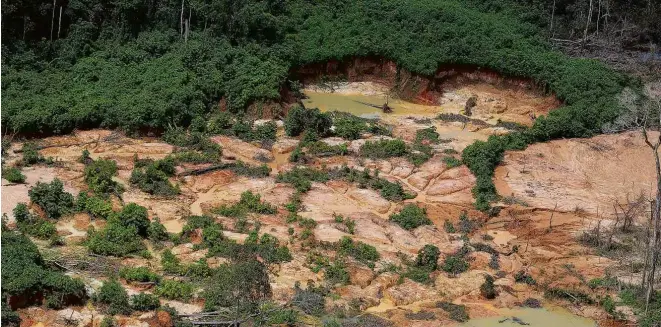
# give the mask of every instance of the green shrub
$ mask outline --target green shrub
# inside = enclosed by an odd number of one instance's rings
[[[315,168],[304,167],[302,168],[296,167],[288,171],[279,173],[277,177],[276,176],[276,181],[280,183],[286,183],[290,184],[295,188],[297,192],[304,193],[308,191],[311,187],[311,181],[321,182],[325,182],[329,180],[329,176],[328,173],[323,171],[314,169]]]
[[[311,142],[306,144],[307,149],[307,153],[319,157],[338,156],[345,155],[349,152],[346,144],[337,145],[331,146],[322,141],[317,141],[315,142]]]
[[[124,267],[120,269],[119,276],[124,279],[128,282],[141,282],[145,283],[146,282],[157,283],[160,281],[161,277],[157,274],[153,272],[147,267]]]
[[[425,208],[421,208],[414,204],[407,204],[399,213],[390,215],[390,220],[396,223],[405,229],[410,230],[414,229],[420,226],[427,225],[431,225],[432,223],[427,216]]]
[[[90,251],[95,254],[122,257],[132,254],[137,254],[146,249],[138,232],[134,226],[128,226],[118,223],[109,223],[102,230],[88,234],[87,245]]]
[[[22,160],[24,165],[28,166],[39,163],[43,162],[44,160],[43,156],[38,152],[38,147],[36,143],[32,142],[25,142],[22,147],[23,158]]]
[[[361,262],[368,264],[380,260],[380,255],[374,246],[369,245],[359,241],[355,243],[350,237],[346,236],[339,241],[338,248],[338,253],[350,256]]]
[[[107,219],[114,213],[113,209],[112,204],[108,199],[104,199],[98,196],[90,196],[85,192],[80,192],[76,200],[76,210],[82,212],[86,212],[93,216],[93,217]]]
[[[359,118],[355,116],[351,115],[351,116],[334,119],[333,123],[335,127],[334,133],[338,136],[348,140],[355,140],[360,138],[362,133],[367,130],[367,126],[366,122]]]
[[[469,265],[463,257],[458,255],[450,255],[445,258],[442,268],[445,272],[455,275],[468,271]]]
[[[32,241],[22,234],[8,230],[3,222],[1,239],[2,277],[2,296],[14,296],[27,299],[26,305],[38,304],[42,303],[32,303],[35,299],[33,294],[43,294],[48,307],[58,309],[66,305],[73,305],[82,303],[86,296],[84,283],[78,279],[73,279],[48,266]]]
[[[117,280],[109,280],[111,281],[104,282],[102,286],[95,295],[95,302],[106,306],[106,312],[111,315],[120,314],[127,314],[131,312],[131,308],[129,304],[129,297],[126,291]]]
[[[304,131],[308,130],[312,131],[321,136],[326,135],[332,125],[332,120],[329,114],[320,112],[319,109],[306,109],[299,106],[295,106],[290,109],[284,121],[284,127],[288,136],[298,136]]]
[[[167,280],[163,280],[156,288],[154,292],[157,295],[164,298],[172,300],[179,300],[186,301],[192,298],[194,290],[194,288],[192,284],[183,281]]]
[[[485,282],[481,285],[480,290],[481,295],[485,298],[488,299],[494,299],[498,294],[495,288],[494,283],[494,278],[490,275],[486,275],[485,278]]]
[[[278,211],[276,207],[264,201],[261,201],[261,196],[258,194],[254,194],[250,191],[244,191],[241,195],[240,201],[232,206],[228,206],[224,205],[219,208],[212,210],[216,213],[224,216],[237,218],[240,217],[245,217],[247,213],[270,214],[274,214]]]
[[[205,300],[205,311],[213,311],[220,308],[231,307],[235,308],[240,312],[248,312],[256,310],[258,306],[262,301],[271,297],[272,293],[269,281],[268,271],[265,265],[255,260],[247,260],[230,265],[222,265],[215,270],[214,274],[210,277],[202,295]]]
[[[416,131],[416,137],[415,142],[421,144],[435,144],[439,143],[439,137],[440,135],[436,132],[436,128],[433,126],[430,127]]]
[[[531,275],[527,274],[524,270],[519,270],[515,275],[515,282],[520,283],[524,283],[530,285],[536,285],[536,281],[535,280]]]
[[[181,264],[179,259],[167,248],[161,255],[161,264],[165,272],[172,274],[180,274],[182,270]]]
[[[462,164],[461,161],[453,157],[449,157],[449,156],[447,157],[443,157],[442,161],[446,164],[447,168],[454,168],[459,166]]]
[[[3,178],[11,183],[17,183],[21,184],[25,182],[26,177],[21,172],[18,168],[14,167],[4,168],[3,166],[2,171],[2,178]]]
[[[376,159],[381,159],[395,157],[400,157],[405,155],[408,153],[405,142],[398,139],[390,140],[368,141],[360,147],[360,156]]]
[[[37,182],[35,186],[30,189],[28,193],[31,201],[41,207],[49,218],[53,219],[57,219],[64,215],[70,213],[74,206],[74,197],[69,193],[64,191],[63,184],[60,180],[56,178],[50,183]]]
[[[147,235],[148,239],[154,242],[166,241],[169,239],[169,235],[164,225],[160,221],[159,217],[156,217],[151,221],[147,230]]]
[[[168,177],[174,175],[175,172],[174,163],[171,159],[166,159],[150,163],[145,166],[136,166],[133,171],[130,178],[130,183],[144,192],[155,195],[168,196],[173,196],[179,194],[179,190],[169,182]]]
[[[594,303],[594,300],[587,294],[579,290],[573,290],[558,288],[550,288],[545,291],[544,296],[549,299],[561,299],[569,301],[575,304],[587,304],[589,305]]]
[[[157,296],[145,293],[139,293],[131,296],[130,301],[130,306],[132,310],[139,311],[149,311],[154,310],[160,307],[160,302]]]
[[[421,249],[419,251],[416,258],[415,265],[419,267],[423,267],[427,268],[432,271],[437,269],[439,256],[440,256],[440,250],[435,245],[427,244]]]
[[[100,327],[116,327],[117,325],[113,317],[106,315],[101,322]]]
[[[12,310],[7,303],[3,300],[1,304],[2,305],[1,312],[1,322],[2,326],[13,327],[19,327],[20,325],[21,319],[18,313]],[[4,145],[3,150],[4,152]]]
[[[470,319],[468,314],[464,305],[458,305],[448,302],[443,301],[436,304],[437,307],[440,308],[449,313],[451,319],[460,322],[465,322]]]
[[[430,277],[430,269],[427,267],[412,266],[407,268],[406,272],[401,276],[407,278],[408,278],[416,282],[424,284],[428,284],[432,281]]]
[[[456,233],[456,230],[453,223],[450,221],[446,219],[444,222],[444,228],[447,233]]]
[[[52,223],[40,217],[29,212],[27,205],[23,203],[19,203],[13,210],[13,213],[16,220],[18,229],[22,232],[40,239],[50,239],[57,236],[56,226]]]
[[[117,173],[117,165],[115,161],[111,160],[100,159],[95,161],[94,161],[86,166],[84,172],[84,179],[90,190],[99,195],[118,194],[123,191],[122,186],[112,179]]]
[[[150,226],[150,221],[148,217],[148,213],[146,208],[142,206],[138,205],[134,203],[129,203],[123,207],[121,211],[117,215],[117,222],[127,227],[134,227],[137,232],[142,236],[147,236],[147,231]]]
[[[350,277],[349,273],[346,268],[343,262],[339,261],[335,261],[334,263],[326,267],[324,274],[324,279],[331,285],[341,284],[344,285],[349,283]]]
[[[252,133],[252,140],[267,141],[275,141],[276,139],[277,126],[274,121],[269,121],[261,125],[255,127]]]

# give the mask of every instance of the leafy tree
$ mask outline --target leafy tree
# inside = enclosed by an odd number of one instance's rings
[[[129,297],[126,291],[118,281],[113,279],[103,283],[103,284],[95,296],[95,302],[106,306],[107,313],[111,315],[120,314],[127,314],[131,312],[131,308],[129,302]]]
[[[106,227],[98,232],[94,231],[92,233],[88,232],[87,246],[92,253],[103,255],[109,255],[121,257],[131,254],[136,254],[144,250],[145,247],[135,226],[127,226],[120,223],[108,223]]]
[[[78,279],[73,279],[47,266],[37,248],[28,238],[21,234],[7,229],[3,223],[1,236],[2,244],[2,296],[16,296],[31,299],[38,299],[33,295],[40,294],[45,295],[47,306],[55,308],[59,308],[67,304],[78,303],[85,299],[84,283]]]
[[[102,195],[113,194],[117,194],[122,191],[122,187],[115,181],[111,178],[117,173],[117,165],[114,160],[99,159],[86,166],[84,171],[85,181],[89,187],[94,193]]]
[[[292,136],[297,136],[307,130],[311,131],[319,135],[326,135],[332,125],[332,118],[326,113],[322,113],[317,109],[306,109],[300,106],[296,106],[290,109],[284,122],[287,135]]]
[[[437,269],[437,264],[440,254],[440,250],[435,245],[427,244],[419,251],[417,255],[415,264],[419,267],[425,267],[432,271]]]
[[[255,260],[249,260],[230,265],[221,265],[209,279],[207,284],[201,296],[205,299],[205,310],[210,311],[223,307],[235,307],[237,311],[242,312],[251,311],[255,310],[260,302],[271,297],[272,293],[267,270],[265,265]]]
[[[420,226],[426,225],[430,225],[433,223],[429,219],[426,214],[426,210],[417,206],[414,204],[408,204],[398,213],[390,215],[390,220],[396,223],[405,229],[410,230],[414,229]]]
[[[118,223],[119,223],[127,227],[133,227],[139,234],[143,236],[147,236],[147,232],[150,226],[150,222],[148,218],[147,210],[145,207],[138,205],[134,203],[129,203],[123,207],[121,211],[117,214]]]
[[[14,167],[4,168],[3,166],[2,171],[2,177],[8,181],[12,183],[17,183],[21,184],[24,183],[26,178],[18,168]]]
[[[41,207],[49,218],[53,219],[57,219],[64,215],[70,213],[73,208],[74,202],[74,197],[69,193],[64,191],[63,184],[60,180],[56,178],[50,183],[37,182],[35,186],[30,189],[28,193],[31,201]]]

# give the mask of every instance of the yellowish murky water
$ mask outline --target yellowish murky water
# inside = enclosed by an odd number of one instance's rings
[[[560,326],[573,327],[592,327],[596,326],[596,322],[590,319],[575,315],[565,309],[558,307],[550,307],[552,308],[530,309],[532,308],[506,309],[499,310],[502,316],[489,318],[473,319],[461,325],[467,327],[491,327],[495,326],[504,327],[514,327],[523,325],[513,321],[512,317],[516,317],[530,326],[539,327],[556,327]]]
[[[355,94],[327,93],[308,91],[304,91],[307,98],[303,100],[304,106],[309,109],[314,108],[319,108],[322,112],[333,111],[349,112],[355,115],[367,115],[382,114],[380,107],[387,101],[384,95],[365,95]],[[389,106],[394,109],[392,114],[410,115],[409,114],[434,116],[443,111],[442,106],[431,106],[416,104],[397,99],[390,98],[388,102]],[[372,107],[376,106],[380,108]]]

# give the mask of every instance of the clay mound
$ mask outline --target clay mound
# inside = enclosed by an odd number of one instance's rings
[[[532,145],[523,151],[506,153],[503,163],[495,171],[495,181],[498,192],[504,196],[514,196],[534,207],[552,209],[557,205],[557,209],[563,211],[584,210],[590,213],[608,216],[612,215],[615,201],[625,202],[628,195],[631,200],[641,194],[649,196],[654,182],[654,161],[651,151],[644,143],[642,136],[637,131],[611,135],[602,135],[589,139],[578,139],[560,140]]]

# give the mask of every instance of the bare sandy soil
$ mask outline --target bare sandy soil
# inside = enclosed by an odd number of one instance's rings
[[[525,201],[528,206],[506,205],[497,217],[489,218],[474,210],[471,191],[476,179],[464,165],[449,169],[441,159],[443,149],[462,150],[466,145],[500,131],[432,120],[420,121],[423,116],[393,115],[384,117],[383,121],[393,126],[393,136],[412,142],[418,129],[434,126],[446,142],[435,147],[436,155],[418,168],[403,158],[373,160],[357,158],[354,151],[373,136],[349,142],[332,138],[323,140],[331,144],[346,142],[351,154],[341,157],[319,158],[309,165],[330,168],[345,164],[356,169],[379,168],[381,177],[398,182],[416,197],[399,203],[386,200],[375,191],[344,182],[313,183],[311,190],[302,197],[303,207],[299,215],[315,220],[314,237],[318,242],[336,242],[345,235],[371,245],[380,252],[382,259],[373,270],[353,259],[347,262],[351,283],[334,290],[339,298],[329,300],[328,307],[359,303],[360,309],[385,317],[402,326],[434,326],[454,323],[446,312],[436,307],[438,300],[466,304],[472,318],[498,316],[501,309],[514,307],[529,297],[543,299],[542,289],[515,282],[514,275],[522,270],[533,276],[540,285],[570,288],[585,288],[584,280],[603,276],[605,269],[615,263],[576,242],[576,233],[590,223],[607,214],[614,199],[649,191],[652,179],[651,156],[636,133],[599,136],[591,139],[558,141],[534,145],[524,151],[508,153],[495,178],[499,192]],[[23,171],[28,177],[27,185],[2,185],[2,212],[9,214],[16,203],[28,201],[27,190],[38,180],[49,181],[56,177],[64,181],[68,191],[75,193],[86,188],[82,178],[83,165],[76,162],[83,149],[88,149],[94,158],[108,158],[118,161],[119,179],[128,188],[121,198],[124,203],[134,202],[148,208],[151,220],[158,216],[170,232],[180,232],[189,215],[210,214],[211,208],[236,202],[246,189],[259,194],[263,199],[279,207],[277,215],[257,215],[249,217],[261,223],[261,232],[272,234],[289,247],[295,259],[271,268],[271,281],[275,300],[284,303],[292,298],[294,284],[323,281],[323,273],[313,271],[307,261],[308,250],[289,236],[284,205],[294,191],[291,185],[276,183],[275,175],[294,166],[286,160],[298,141],[281,135],[270,150],[229,137],[219,136],[212,139],[223,146],[225,156],[256,164],[265,160],[273,170],[268,178],[245,178],[223,170],[206,174],[171,179],[180,185],[182,193],[175,198],[154,197],[130,186],[128,181],[133,165],[133,157],[161,159],[173,151],[173,147],[157,140],[132,138],[105,130],[92,130],[61,137],[42,139],[42,155],[57,158],[54,167],[37,166]],[[471,243],[487,243],[499,252],[500,269],[489,267],[490,254],[478,251],[470,254],[470,271],[452,277],[441,271],[432,272],[430,284],[418,283],[392,272],[378,272],[389,264],[403,264],[403,258],[412,259],[425,244],[434,244],[442,251],[441,260],[458,250],[464,243],[459,233],[447,233],[444,228],[446,220],[457,224],[462,210],[483,225],[469,237]],[[62,326],[65,317],[76,316],[81,327],[92,321],[99,322],[102,316],[90,308],[76,307],[59,311],[31,308],[20,310],[26,326]],[[407,231],[387,218],[410,202],[425,207],[433,224]],[[67,241],[67,247],[77,248],[89,224],[100,227],[104,222],[93,221],[84,213],[62,219],[56,226]],[[548,100],[498,92],[499,96],[523,99],[507,103],[507,108],[545,107]],[[567,303],[556,302],[576,314],[612,323],[600,308],[588,306],[571,306]],[[503,270],[496,282],[500,295],[494,300],[486,300],[479,293],[486,274],[495,275]],[[195,251],[192,244],[182,244],[172,250],[184,262],[192,262],[205,256],[206,250]],[[154,314],[121,318],[124,326],[156,326]],[[248,235],[235,229],[231,219],[213,215],[226,228],[225,235],[241,243]],[[144,265],[160,271],[160,261],[157,253],[153,259],[133,258],[120,260],[125,265]],[[339,213],[356,221],[354,236],[332,217]],[[201,303],[170,303],[182,312],[202,311]],[[431,321],[414,320],[407,312],[433,311],[435,319]],[[479,88],[457,89],[457,95],[497,91]],[[100,276],[87,276],[88,283],[99,286]],[[525,118],[526,110],[512,109],[512,114]],[[210,264],[218,264],[225,259],[212,258]],[[138,292],[138,287],[126,285],[130,292]],[[333,257],[332,251],[322,250],[324,255]],[[9,158],[18,159],[21,155],[11,153]],[[579,215],[575,210],[576,206],[583,208]],[[301,227],[295,226],[295,233],[301,233]]]

